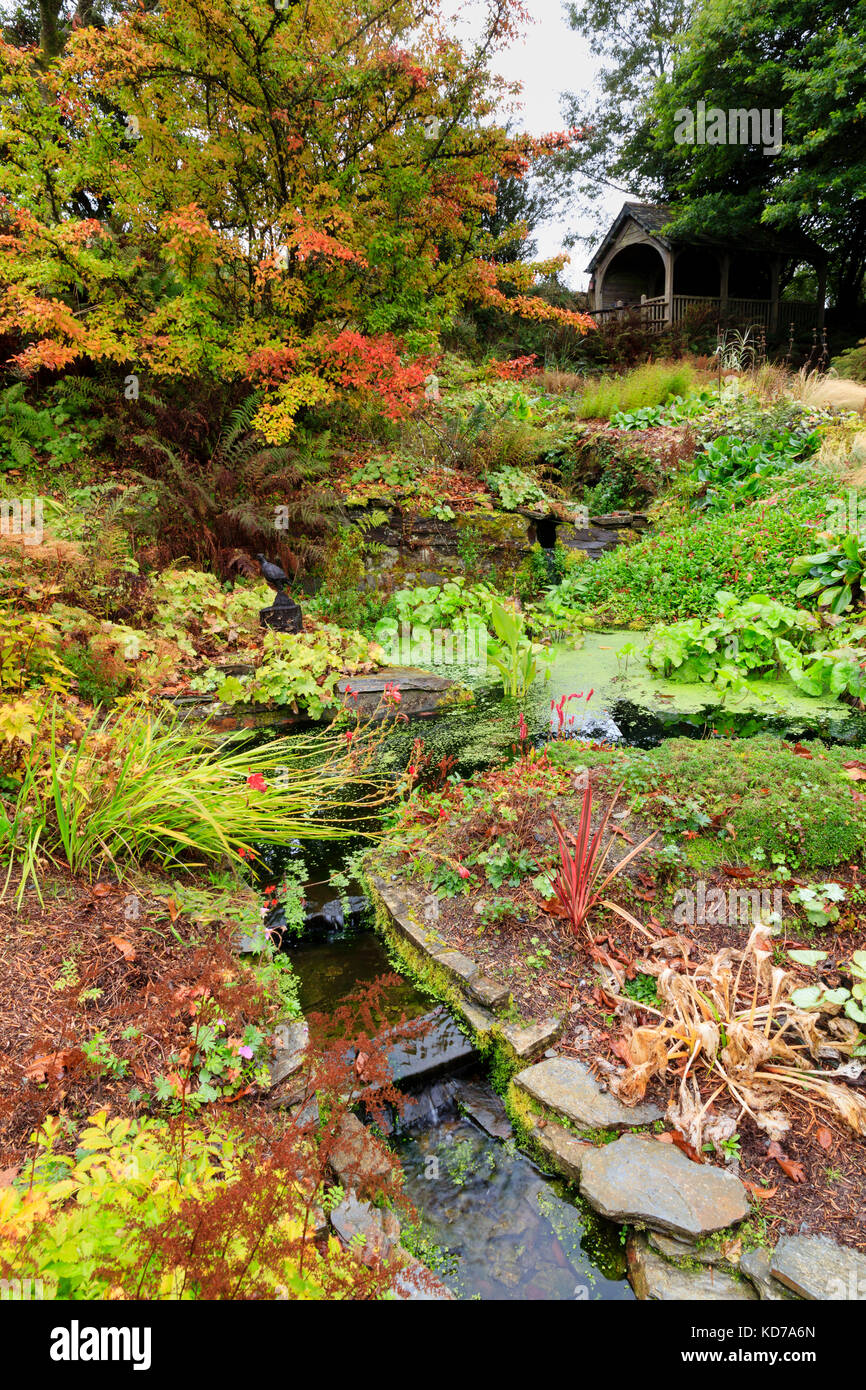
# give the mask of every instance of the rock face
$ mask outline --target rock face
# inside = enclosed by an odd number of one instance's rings
[[[673,1146],[626,1134],[613,1143],[593,1150],[584,1156],[581,1167],[581,1195],[601,1214],[621,1224],[639,1224],[694,1240],[742,1220],[750,1209],[743,1184],[734,1175],[709,1165],[693,1163]]]
[[[751,1285],[711,1267],[704,1267],[683,1269],[669,1263],[651,1248],[643,1234],[632,1234],[628,1240],[627,1251],[630,1281],[639,1300],[674,1301],[678,1300],[723,1301],[756,1301],[757,1294]]]
[[[366,1262],[377,1256],[381,1259],[387,1259],[398,1242],[400,1234],[400,1225],[394,1213],[387,1209],[376,1209],[351,1192],[331,1213],[331,1224],[344,1244],[348,1245],[356,1236],[363,1236],[365,1243],[361,1257]]]
[[[386,1152],[366,1127],[355,1115],[348,1113],[342,1119],[337,1130],[336,1140],[329,1157],[330,1165],[343,1187],[354,1189],[363,1195],[367,1190],[376,1188],[392,1174],[393,1166]]]
[[[762,1300],[776,1301],[795,1300],[800,1297],[772,1276],[772,1263],[771,1252],[765,1249],[759,1248],[743,1254],[740,1260],[740,1268],[755,1286]]]
[[[626,1106],[613,1095],[602,1091],[586,1066],[574,1058],[556,1057],[541,1062],[520,1072],[515,1079],[516,1086],[536,1101],[570,1120],[581,1129],[618,1129],[652,1123],[661,1118],[661,1111],[653,1105]]]
[[[866,1301],[866,1257],[854,1250],[840,1246],[826,1237],[794,1235],[782,1237],[771,1256],[770,1267],[773,1276],[803,1298],[811,1300],[837,1300]]]
[[[285,1021],[277,1024],[274,1031],[275,1049],[274,1058],[269,1067],[272,1087],[278,1085],[301,1069],[309,1040],[309,1032],[307,1023],[302,1019]]]

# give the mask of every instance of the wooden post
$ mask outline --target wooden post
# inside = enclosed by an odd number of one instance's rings
[[[770,263],[770,291],[769,334],[772,338],[778,333],[780,297],[780,263],[778,257],[773,257]]]
[[[721,254],[720,263],[720,300],[719,304],[720,320],[726,322],[728,311],[729,288],[730,254],[727,250]]]
[[[664,249],[665,279],[665,285],[664,289],[665,301],[664,311],[665,315],[665,323],[668,327],[673,324],[673,283],[674,251],[669,247]]]
[[[825,305],[827,286],[827,268],[826,261],[822,261],[818,267],[817,322],[817,332],[820,335],[824,327],[825,315]]]

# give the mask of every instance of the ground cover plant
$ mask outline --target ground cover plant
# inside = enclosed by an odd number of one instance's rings
[[[258,961],[240,963],[231,948],[234,929],[260,920],[258,896],[237,886],[221,906],[213,884],[188,879],[169,894],[158,880],[90,887],[59,874],[42,904],[28,889],[26,917],[0,906],[3,1034],[11,1040],[0,1060],[0,1157],[5,1175],[0,1212],[0,1270],[5,1277],[38,1279],[44,1298],[251,1299],[367,1299],[387,1296],[392,1280],[383,1263],[326,1235],[321,1213],[343,1197],[329,1166],[344,1118],[364,1090],[376,1116],[386,1100],[399,1106],[374,1036],[381,1026],[381,992],[367,991],[330,1021],[301,1096],[319,1094],[325,1120],[292,1117],[273,1094],[267,1068],[274,1011],[291,1002],[293,981],[287,962],[272,952]],[[384,1082],[376,1096],[360,1085],[346,1052],[364,1048],[367,1076]],[[377,1195],[404,1208],[397,1187],[383,1174]],[[10,986],[24,969],[29,982],[29,1004]]]

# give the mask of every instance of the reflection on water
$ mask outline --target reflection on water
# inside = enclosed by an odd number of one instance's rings
[[[289,954],[300,983],[299,996],[304,1015],[314,1012],[329,1013],[348,995],[356,991],[359,986],[395,971],[382,944],[373,931],[363,931],[319,940],[303,941],[289,947]],[[430,1011],[430,1002],[421,995],[409,981],[401,978],[399,983],[388,990],[385,1003],[388,1018],[396,1022],[404,1013],[407,1018],[416,1018]]]
[[[590,1222],[569,1198],[565,1184],[544,1177],[511,1141],[496,1141],[466,1119],[454,1118],[397,1141],[397,1150],[404,1169],[407,1193],[419,1212],[422,1236],[438,1245],[445,1259],[438,1274],[459,1297],[487,1300],[628,1300],[634,1297],[625,1279],[625,1255],[618,1228],[594,1218]]]

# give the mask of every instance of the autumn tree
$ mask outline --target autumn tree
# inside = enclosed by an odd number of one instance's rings
[[[24,373],[90,359],[163,376],[249,377],[268,388],[258,423],[272,441],[288,437],[297,409],[349,390],[373,391],[396,414],[416,398],[439,334],[463,302],[474,300],[586,327],[585,317],[552,307],[527,291],[552,267],[497,262],[498,242],[482,225],[495,207],[497,182],[525,176],[534,160],[570,143],[572,135],[509,135],[493,118],[507,86],[493,74],[496,54],[523,16],[516,0],[487,0],[485,29],[473,46],[462,45],[437,0],[311,0],[277,9],[267,0],[167,0],[157,9],[135,8],[109,24],[78,22],[56,59],[6,42],[0,49],[0,219],[0,331],[20,336],[14,366]]]

